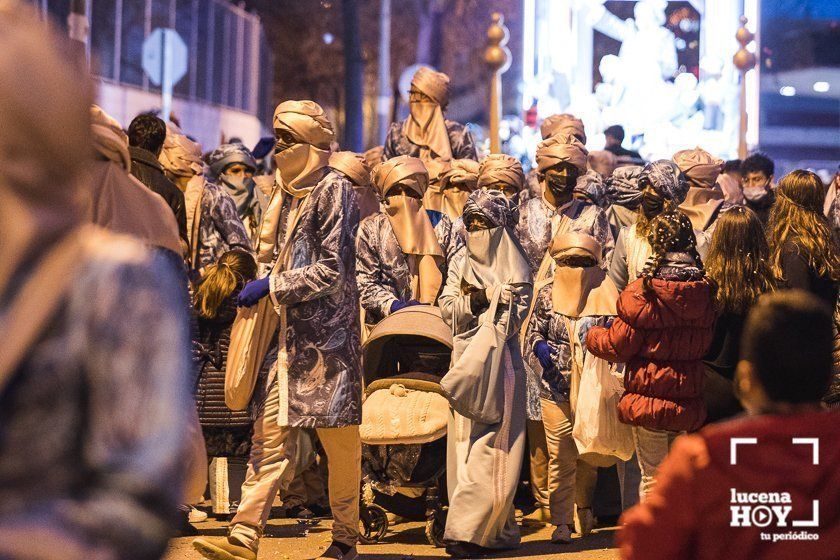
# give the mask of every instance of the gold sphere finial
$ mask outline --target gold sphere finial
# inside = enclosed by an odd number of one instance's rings
[[[504,72],[509,68],[511,60],[511,54],[509,50],[506,46],[509,38],[509,34],[508,30],[504,24],[504,16],[499,12],[494,12],[491,17],[493,22],[487,30],[488,45],[484,52],[484,59],[491,71],[495,72],[499,71]]]
[[[733,57],[733,63],[741,72],[745,72],[753,68],[756,63],[756,55],[746,49],[753,41],[755,36],[746,26],[748,20],[743,14],[740,18],[741,25],[737,31],[735,37],[740,47]]]

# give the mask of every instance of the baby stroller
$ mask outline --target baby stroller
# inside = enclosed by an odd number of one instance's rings
[[[363,347],[364,376],[366,387],[360,432],[363,445],[362,464],[364,484],[360,513],[361,529],[360,540],[366,544],[376,543],[384,537],[388,528],[387,512],[415,521],[426,520],[426,536],[431,545],[441,546],[445,524],[446,482],[446,435],[449,404],[442,395],[439,383],[449,368],[452,345],[451,331],[443,321],[438,308],[429,306],[414,306],[402,310],[386,318],[374,327]]]

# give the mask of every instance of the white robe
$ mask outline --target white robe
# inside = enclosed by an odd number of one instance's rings
[[[525,448],[525,373],[517,332],[528,311],[532,289],[531,284],[522,284],[514,287],[514,303],[512,317],[499,317],[498,322],[508,322],[511,335],[506,344],[508,351],[504,359],[505,391],[504,419],[498,424],[480,424],[451,411],[448,425],[447,480],[449,499],[449,509],[444,537],[447,541],[465,541],[489,548],[508,548],[517,546],[520,541],[519,528],[515,520],[513,501]],[[473,316],[469,304],[469,297],[461,294],[462,272],[466,249],[461,249],[450,264],[446,285],[439,299],[442,315],[452,326],[455,333],[467,331],[477,324],[478,317]],[[453,363],[459,358],[453,355]]]

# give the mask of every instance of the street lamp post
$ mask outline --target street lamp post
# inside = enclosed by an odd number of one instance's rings
[[[502,111],[501,94],[501,76],[510,66],[511,54],[506,45],[510,34],[504,24],[504,19],[501,13],[495,12],[492,16],[493,22],[487,31],[488,45],[484,52],[484,60],[491,72],[490,95],[489,133],[490,139],[490,153],[501,153],[500,124]]]
[[[746,28],[747,19],[744,15],[740,17],[741,26],[737,31],[735,37],[738,42],[740,47],[733,57],[733,63],[740,72],[740,92],[739,101],[740,117],[739,146],[738,150],[739,158],[743,160],[747,157],[747,143],[746,139],[747,129],[747,118],[746,99],[747,95],[746,88],[746,75],[749,70],[753,69],[756,63],[756,57],[754,53],[750,52],[747,48],[753,41],[756,36]]]

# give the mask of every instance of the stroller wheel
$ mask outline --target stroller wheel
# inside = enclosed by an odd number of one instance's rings
[[[359,539],[362,544],[373,544],[378,542],[383,538],[387,531],[389,525],[387,515],[385,509],[378,505],[374,504],[366,504],[362,503],[360,506],[360,530]]]
[[[426,537],[429,543],[433,546],[440,548],[446,546],[443,540],[445,528],[446,516],[444,511],[440,509],[435,511],[434,515],[427,519],[425,531]]]

